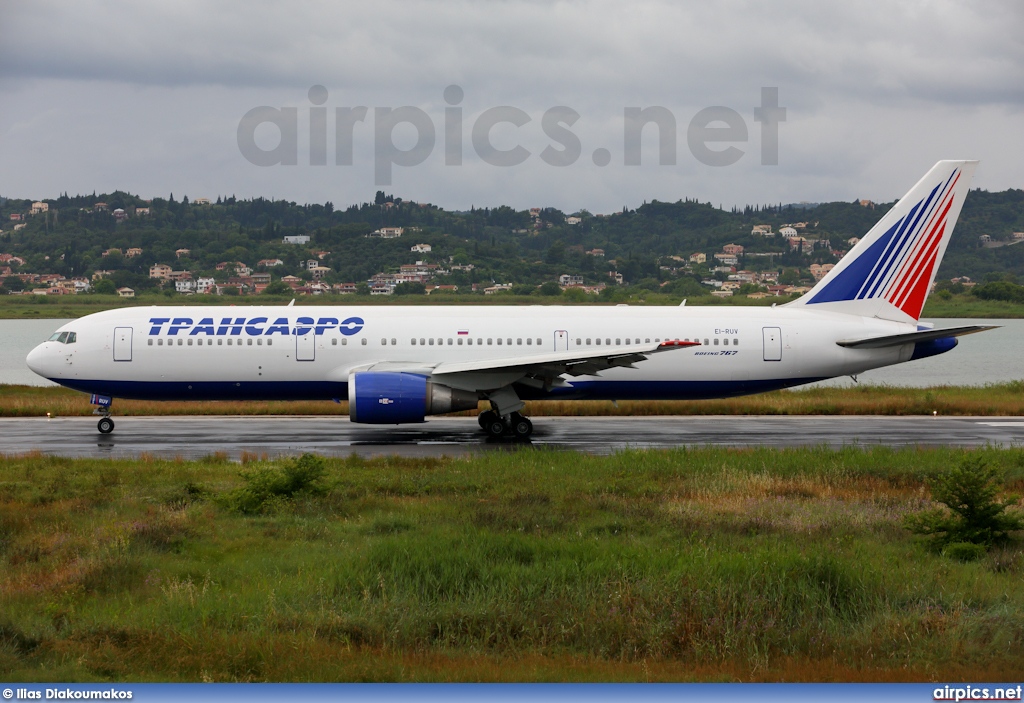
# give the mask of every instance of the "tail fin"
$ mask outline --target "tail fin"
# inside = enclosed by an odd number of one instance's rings
[[[978,161],[939,161],[861,240],[810,292],[789,305],[813,305],[823,309],[903,322],[917,321],[957,220]]]

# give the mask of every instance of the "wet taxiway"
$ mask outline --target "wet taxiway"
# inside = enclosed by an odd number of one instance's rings
[[[195,458],[221,452],[236,460],[244,452],[274,456],[314,452],[327,455],[391,455],[414,456],[459,455],[483,451],[506,450],[525,445],[577,450],[600,455],[630,448],[665,448],[685,446],[771,447],[884,445],[893,447],[910,446],[1006,447],[1024,446],[1024,417],[733,416],[609,417],[534,417],[535,433],[528,443],[487,439],[473,418],[436,418],[419,425],[387,426],[354,425],[343,417],[117,417],[115,432],[103,436],[96,431],[96,419],[84,417],[0,419],[0,454],[20,454],[34,451],[66,457],[136,457],[143,453],[160,457]]]

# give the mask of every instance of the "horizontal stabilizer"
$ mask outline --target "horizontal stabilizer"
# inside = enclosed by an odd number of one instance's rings
[[[941,329],[925,330],[916,332],[855,340],[842,340],[837,342],[838,345],[846,348],[875,349],[913,344],[935,340],[962,336],[998,328],[998,326],[973,325],[969,326]]]

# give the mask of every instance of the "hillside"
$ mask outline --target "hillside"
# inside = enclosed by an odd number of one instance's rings
[[[560,294],[555,282],[590,292],[619,285],[697,296],[722,287],[740,293],[778,283],[776,287],[814,284],[810,265],[835,263],[850,246],[848,239],[863,235],[892,204],[830,203],[807,206],[762,206],[727,212],[697,201],[652,202],[611,215],[567,214],[551,208],[520,212],[504,206],[453,213],[434,205],[413,203],[378,192],[374,201],[340,210],[329,203],[300,205],[293,202],[219,197],[213,202],[155,198],[151,202],[123,192],[37,201],[0,199],[0,271],[6,291],[47,287],[59,280],[108,278],[115,285],[99,286],[107,292],[127,285],[139,292],[161,288],[174,292],[174,279],[151,277],[151,266],[165,264],[187,282],[206,277],[220,286],[251,293],[281,279],[300,292],[330,291],[420,293],[431,286],[457,286],[458,293],[480,292],[496,283],[512,284],[512,292],[527,294],[546,282],[549,294]],[[1012,233],[1024,231],[1024,190],[991,193],[979,190],[970,193],[938,276],[941,281],[965,275],[976,281],[1024,277],[1024,246],[1017,246]],[[384,228],[401,228],[401,237],[367,236]],[[284,237],[309,235],[309,243],[288,244]],[[752,234],[755,225],[768,225],[774,236]],[[722,249],[731,243],[736,254],[732,262]],[[695,253],[705,254],[706,263],[690,261]],[[787,224],[793,227],[788,238],[779,233]],[[257,279],[254,286],[251,273],[271,272]],[[987,235],[993,240],[983,247],[980,236]]]

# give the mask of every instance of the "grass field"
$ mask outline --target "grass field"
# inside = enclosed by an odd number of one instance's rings
[[[325,459],[325,474],[305,473],[307,488],[284,498],[282,486],[296,487],[297,467],[248,457],[242,466],[214,456],[199,462],[66,460],[39,456],[7,457],[0,468],[0,678],[9,681],[648,681],[1013,680],[1024,670],[1024,552],[1019,544],[994,552],[979,562],[960,563],[930,552],[902,527],[903,515],[929,505],[924,478],[958,463],[965,453],[957,450],[726,450],[631,451],[608,457],[528,450],[459,459]],[[980,451],[1005,472],[1009,488],[1024,489],[1024,450]]]
[[[621,401],[616,404],[605,401],[551,401],[529,402],[524,412],[531,416],[742,415],[932,415],[1019,415],[1024,413],[1024,380],[1010,383],[973,387],[895,388],[883,386],[862,385],[850,388],[821,388],[781,391],[737,398],[701,401]],[[178,402],[136,401],[117,399],[114,407],[115,415],[313,415],[348,414],[347,403],[319,402]],[[78,416],[91,414],[92,408],[85,394],[58,387],[0,385],[0,416],[13,417],[38,416]]]

